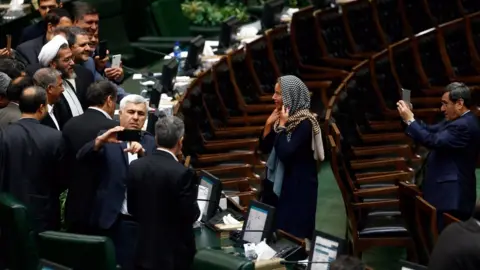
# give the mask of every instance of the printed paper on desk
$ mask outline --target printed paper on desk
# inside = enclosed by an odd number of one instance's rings
[[[197,221],[200,221],[202,218],[203,214],[205,211],[205,205],[206,207],[209,191],[209,190],[207,187],[200,185],[198,187],[197,203],[199,207],[200,211],[200,213],[199,217]]]

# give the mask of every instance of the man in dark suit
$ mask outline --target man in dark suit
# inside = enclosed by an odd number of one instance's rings
[[[45,23],[44,19],[49,11],[49,10],[60,7],[62,5],[60,0],[38,0],[39,8],[38,10],[42,18],[42,20],[35,24],[24,28],[21,35],[20,42],[21,43],[25,42],[44,35],[45,33]]]
[[[480,257],[477,255],[480,254],[480,205],[477,203],[473,214],[471,218],[464,222],[460,222],[454,223],[445,228],[438,239],[436,244],[430,257],[428,269],[431,270],[475,270],[479,269],[480,263]]]
[[[35,73],[33,78],[35,85],[39,86],[45,89],[47,94],[48,112],[41,122],[43,124],[51,127],[55,129],[60,130],[59,124],[57,120],[57,116],[63,108],[55,105],[59,100],[63,92],[63,83],[60,72],[54,69],[50,68],[42,68]]]
[[[17,56],[16,54],[17,59],[21,60],[26,65],[38,63],[38,56],[43,46],[49,41],[56,35],[63,31],[66,31],[64,27],[68,27],[72,25],[72,20],[70,14],[65,10],[60,8],[56,8],[49,11],[44,20],[44,23],[46,27],[46,34],[25,42],[17,46],[16,50]]]
[[[126,180],[130,162],[144,156],[151,154],[156,148],[154,137],[150,133],[143,132],[140,142],[129,142],[107,143],[111,133],[111,130],[88,143],[77,152],[77,159],[82,160],[96,160],[96,164],[100,164],[101,167],[99,184],[93,206],[92,225],[99,229],[99,234],[107,236],[113,240],[117,254],[116,259],[123,269],[133,269],[133,263],[134,247],[137,240],[138,225],[133,220],[129,213],[127,206],[126,189]],[[141,95],[130,95],[121,100],[120,106],[120,127],[127,129],[140,130],[143,126],[147,116],[147,102]],[[115,133],[111,137],[115,138]]]
[[[19,107],[22,114],[22,118],[8,127],[5,131],[5,148],[1,151],[6,151],[7,155],[3,184],[0,190],[10,193],[27,206],[32,215],[35,231],[54,230],[60,230],[60,206],[59,195],[65,188],[64,178],[62,174],[63,163],[65,152],[65,145],[60,132],[39,123],[47,112],[47,96],[44,89],[35,86],[27,88],[22,92],[19,102]]]
[[[59,120],[60,129],[72,117],[80,115],[87,107],[85,100],[86,91],[89,85],[95,81],[93,75],[90,71],[79,65],[73,65],[72,53],[64,36],[58,35],[44,45],[39,55],[39,64],[30,65],[27,69],[27,73],[33,73],[41,67],[49,67],[54,68],[61,72],[63,81],[64,91],[60,100],[57,105],[69,108],[61,111],[65,114],[59,115],[58,122]]]
[[[184,125],[182,120],[175,116],[164,116],[159,118],[155,126],[157,150],[152,155],[141,158],[131,163],[129,171],[127,186],[128,209],[130,214],[137,220],[140,226],[139,238],[135,254],[135,269],[189,270],[196,252],[193,225],[200,213],[196,200],[197,196],[197,186],[198,180],[194,172],[178,162],[176,156],[181,150],[184,131]]]
[[[471,104],[471,96],[469,88],[461,83],[452,83],[446,87],[446,90],[442,97],[441,111],[445,114],[445,121],[435,125],[425,125],[415,120],[412,111],[402,100],[397,103],[399,113],[408,126],[405,132],[417,142],[431,150],[426,163],[426,172],[423,184],[423,197],[436,208],[439,215],[439,229],[443,228],[442,214],[447,212],[460,219],[465,220],[470,217],[475,206],[476,194],[476,186],[475,167],[480,148],[480,128],[476,116],[468,109]]]
[[[26,88],[30,87],[34,85],[32,78],[28,76],[22,76],[12,81],[7,89],[7,97],[9,101],[8,105],[0,110],[0,127],[4,127],[14,122],[18,121],[21,117],[21,112],[19,108],[19,101],[22,91]]]
[[[110,129],[118,125],[118,122],[112,120],[115,110],[116,98],[116,87],[107,81],[100,81],[94,83],[88,88],[86,98],[87,106],[89,106],[81,116],[74,117],[67,122],[63,128],[63,135],[67,146],[68,154],[68,162],[69,174],[67,178],[70,180],[69,186],[69,190],[66,203],[65,218],[70,232],[79,233],[92,233],[90,222],[93,201],[98,184],[98,177],[100,166],[91,160],[80,161],[76,160],[76,154],[86,143],[96,138],[100,131]]]

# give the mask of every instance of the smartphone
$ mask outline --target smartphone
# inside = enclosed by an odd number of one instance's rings
[[[8,34],[6,36],[6,43],[7,41],[6,45],[6,49],[9,50],[11,49],[12,36]]]
[[[411,91],[406,89],[403,89],[402,87],[402,100],[408,105],[412,102],[410,100]]]
[[[101,41],[100,40],[99,44],[96,49],[95,55],[99,56],[100,59],[102,59],[106,57],[107,55],[107,41],[105,40]]]
[[[142,132],[141,130],[129,129],[124,129],[124,130],[117,133],[117,139],[121,141],[125,141],[127,142],[131,141],[140,142],[142,137]]]
[[[121,54],[116,54],[111,57],[111,67],[114,68],[119,68],[121,63]]]

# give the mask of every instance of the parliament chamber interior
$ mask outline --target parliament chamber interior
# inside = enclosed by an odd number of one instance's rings
[[[14,103],[19,109],[17,119],[0,128],[0,268],[14,270],[53,269],[163,269],[168,270],[331,269],[360,270],[479,269],[480,207],[476,205],[480,143],[478,121],[461,124],[480,115],[480,0],[394,0],[310,1],[300,5],[300,1],[240,1],[247,19],[234,14],[214,25],[192,23],[185,12],[188,4],[194,7],[191,16],[214,11],[202,10],[201,1],[156,0],[10,1],[0,0],[0,117]],[[54,163],[41,152],[56,146],[40,145],[26,126],[24,118],[34,118],[64,139],[66,163]],[[78,120],[94,107],[116,124],[96,129],[89,138],[81,129],[95,124]],[[56,88],[50,83],[39,83],[50,72],[64,82],[55,102],[51,102]],[[75,76],[70,78],[59,60],[64,49],[72,53],[67,60]],[[57,170],[62,172],[62,188],[47,191]],[[24,28],[40,26],[39,34],[27,41]],[[57,222],[49,220],[40,207],[55,208]],[[37,177],[34,172],[44,172],[31,157],[51,166],[48,173]],[[70,93],[77,96],[81,112],[74,113]],[[35,101],[42,91],[43,103],[28,113]],[[82,173],[93,179],[87,193]],[[76,226],[81,210],[88,225]],[[235,1],[209,1],[229,6],[236,7]],[[46,203],[38,198],[47,193],[55,198]],[[170,148],[161,138],[176,136]],[[10,98],[10,89],[19,89],[18,99]],[[134,128],[123,122],[142,118]],[[43,185],[36,197],[30,186]],[[61,106],[73,111],[64,119]],[[177,188],[177,181],[197,181]],[[75,146],[74,137],[84,137],[81,145]],[[145,112],[128,111],[140,104]],[[48,125],[41,119],[49,115],[53,121]],[[117,225],[135,223],[134,229]],[[77,45],[87,35],[88,43]],[[108,69],[120,72],[111,77]],[[64,16],[70,21],[61,27]],[[39,45],[26,47],[35,40]],[[18,147],[19,142],[32,146]]]

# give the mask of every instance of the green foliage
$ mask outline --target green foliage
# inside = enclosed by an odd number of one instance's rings
[[[238,2],[232,2],[228,0],[219,0],[210,2],[208,1],[202,1],[195,0],[182,3],[182,9],[183,13],[190,21],[192,25],[201,26],[219,26],[223,21],[232,16],[234,16],[242,22],[246,22],[249,18],[248,14],[244,5]]]

